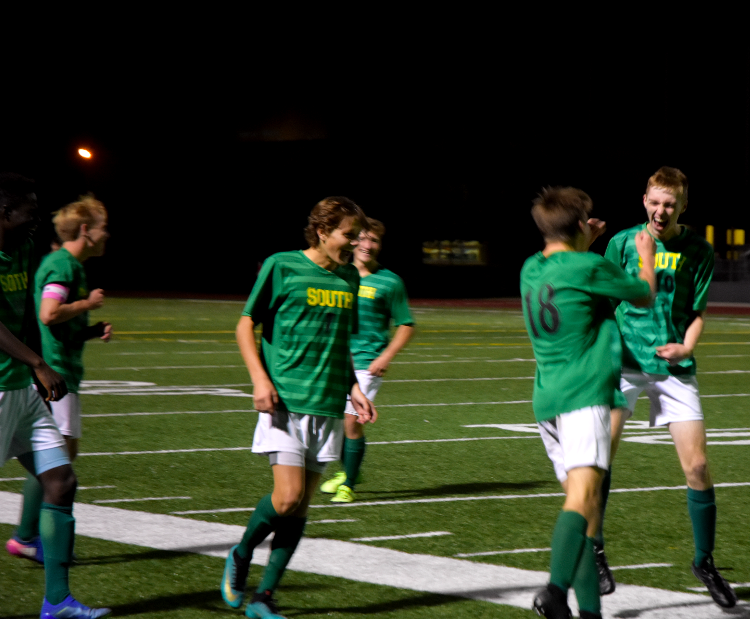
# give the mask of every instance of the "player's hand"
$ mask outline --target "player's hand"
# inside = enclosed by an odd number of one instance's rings
[[[102,332],[99,338],[105,342],[109,342],[111,338],[112,334],[112,327],[111,323],[105,322],[100,322],[95,325],[97,328],[101,324]]]
[[[273,414],[279,400],[277,391],[270,380],[268,378],[255,382],[253,394],[254,396],[254,405],[257,411]]]
[[[89,309],[92,310],[97,309],[102,307],[104,302],[104,293],[103,289],[96,289],[91,291],[88,297]]]
[[[385,359],[382,355],[377,358],[373,360],[368,368],[369,373],[374,376],[382,377],[386,372],[391,360]]]
[[[357,382],[355,383],[351,391],[351,402],[357,414],[358,419],[358,423],[363,424],[368,423],[375,423],[378,415],[374,406],[362,392]]]
[[[692,351],[687,348],[684,344],[674,343],[670,343],[656,348],[656,356],[657,356],[667,361],[671,365],[677,364],[683,360],[692,357]]]
[[[656,248],[656,243],[653,237],[645,229],[642,230],[636,235],[635,240],[636,248],[641,259],[646,263],[653,262],[655,258]]]
[[[68,392],[67,386],[62,376],[56,372],[46,363],[42,363],[41,367],[35,368],[36,377],[43,388],[39,394],[47,401],[58,401],[64,397]]]
[[[591,243],[592,243],[606,232],[606,222],[596,218],[592,218],[587,221],[591,231]]]

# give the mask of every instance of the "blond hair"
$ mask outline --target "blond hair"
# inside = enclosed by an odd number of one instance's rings
[[[52,221],[56,232],[63,242],[73,241],[78,238],[80,231],[80,227],[84,224],[91,226],[94,224],[97,217],[107,220],[107,213],[106,209],[102,203],[94,198],[92,194],[80,197],[78,201],[68,204],[53,214],[54,216]]]

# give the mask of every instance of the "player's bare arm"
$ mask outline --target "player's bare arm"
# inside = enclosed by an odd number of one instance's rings
[[[104,302],[104,292],[101,288],[91,291],[87,299],[81,299],[72,303],[62,303],[57,299],[48,297],[43,298],[40,305],[39,314],[40,321],[47,326],[63,323],[75,317],[88,311],[98,309],[102,307]]]
[[[375,407],[362,392],[358,383],[355,382],[352,387],[350,395],[352,404],[357,414],[357,420],[359,424],[371,423],[375,423],[378,415]]]
[[[414,327],[410,325],[400,325],[396,330],[393,338],[382,354],[372,361],[368,368],[369,373],[373,375],[382,377],[393,359],[396,355],[410,340],[413,336],[415,331]]]
[[[590,218],[587,222],[590,228],[590,245],[598,238],[603,235],[606,231],[606,222],[602,220],[594,218]]]
[[[650,305],[653,301],[653,297],[656,293],[657,289],[655,270],[655,260],[656,244],[654,238],[645,230],[643,230],[636,235],[635,240],[636,248],[642,263],[639,278],[647,282],[650,288],[650,295],[633,301],[631,303],[637,307],[644,307]]]
[[[673,365],[691,357],[704,328],[705,323],[702,312],[698,312],[695,318],[686,331],[685,337],[683,343],[670,343],[656,348],[656,355]]]
[[[37,354],[15,337],[4,325],[0,322],[0,351],[23,363],[31,368],[46,391],[46,401],[58,401],[67,394],[67,386],[63,378],[56,372]]]
[[[278,402],[278,393],[262,364],[255,340],[254,329],[255,325],[250,316],[241,316],[236,329],[236,337],[241,354],[251,377],[254,388],[254,404],[257,411],[275,413],[275,406]]]

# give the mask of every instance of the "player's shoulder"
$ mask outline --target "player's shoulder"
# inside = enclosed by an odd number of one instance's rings
[[[42,276],[52,272],[59,274],[72,275],[76,268],[81,263],[66,249],[62,248],[45,255],[42,259],[37,270],[37,277]]]
[[[697,253],[713,255],[714,251],[713,246],[697,232],[691,228],[684,226],[682,234],[679,236],[682,243],[694,249]]]
[[[634,239],[639,232],[644,229],[645,224],[638,224],[638,225],[628,228],[622,230],[614,235],[611,240],[610,243],[622,244],[623,243],[630,239]]]
[[[370,281],[382,281],[386,283],[397,284],[402,284],[403,282],[402,278],[391,270],[384,267],[380,266],[375,272],[370,275],[366,277],[364,281],[371,278],[375,278]]]

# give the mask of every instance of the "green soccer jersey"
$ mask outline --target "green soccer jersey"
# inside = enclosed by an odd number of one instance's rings
[[[281,406],[290,412],[342,418],[346,399],[353,381],[350,351],[350,336],[357,326],[357,294],[360,278],[356,268],[351,263],[329,271],[315,264],[301,251],[276,253],[265,261],[242,314],[250,316],[255,324],[262,323],[261,360],[278,393]]]
[[[620,347],[609,299],[635,299],[647,296],[650,291],[648,283],[623,271],[620,267],[593,253],[571,252],[556,252],[547,257],[540,252],[526,260],[521,272],[521,290],[525,320],[537,363],[533,395],[533,407],[537,421],[549,420],[560,414],[595,405],[615,406],[614,395],[619,385],[620,363]]]
[[[83,376],[83,364],[84,332],[88,325],[88,311],[61,323],[48,326],[39,321],[39,328],[41,333],[43,356],[46,362],[63,377],[70,393],[77,393]],[[35,278],[35,293],[36,307],[40,308],[43,295],[49,295],[57,299],[63,304],[69,304],[88,297],[89,292],[87,286],[85,271],[82,265],[67,249],[63,248],[47,255],[41,262]],[[44,292],[46,286],[48,291]]]
[[[33,246],[30,240],[19,250],[11,254],[0,252],[0,321],[16,338],[25,341],[25,321],[33,320],[33,315],[26,316],[26,312],[33,312],[29,277],[33,281],[33,267],[32,262]],[[0,392],[26,388],[31,384],[31,372],[27,366],[0,351]]]
[[[392,318],[395,327],[414,324],[408,305],[408,299],[405,286],[402,279],[390,270],[380,267],[375,272],[361,279],[358,294],[358,333],[352,336],[351,346],[355,370],[367,370],[371,362],[380,355],[389,343],[389,327]]]
[[[623,344],[623,366],[653,374],[694,375],[696,371],[695,358],[691,357],[673,365],[655,355],[655,347],[671,343],[683,343],[686,331],[698,312],[705,310],[714,266],[713,248],[697,234],[683,226],[681,233],[665,242],[656,240],[655,268],[657,279],[657,292],[653,307],[638,308],[627,302],[620,303],[616,313]],[[648,225],[644,224],[623,231],[614,236],[608,246],[605,257],[619,265],[629,273],[634,274],[640,270],[640,259],[635,246],[635,236]]]

